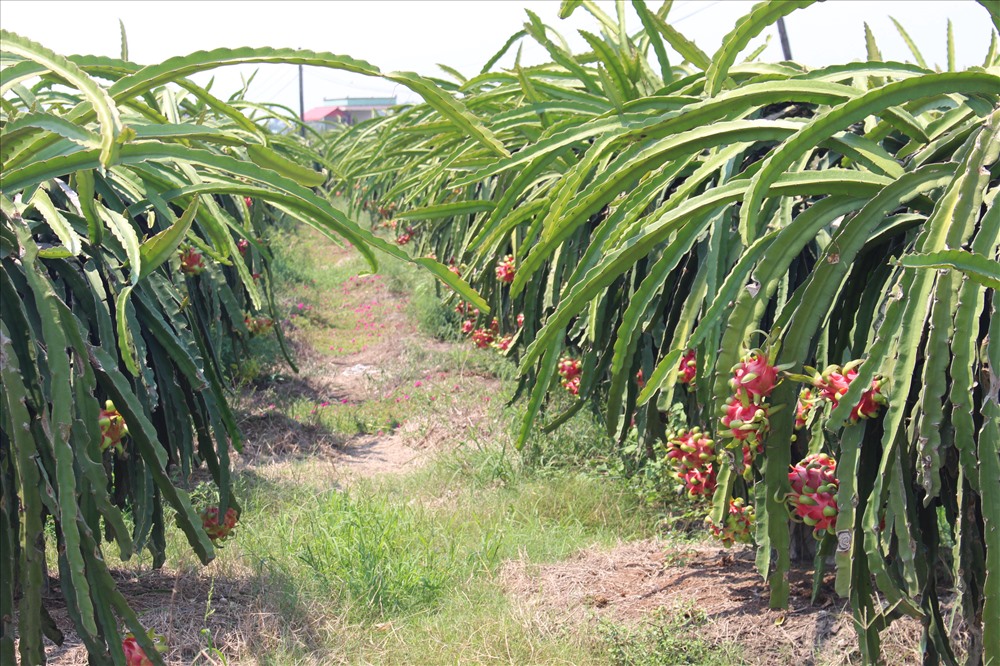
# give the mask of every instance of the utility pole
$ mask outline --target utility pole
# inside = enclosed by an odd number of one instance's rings
[[[784,18],[782,17],[777,20],[777,24],[784,60],[788,61],[792,60],[791,50]]]
[[[298,67],[299,89],[299,100],[300,120],[305,124],[304,97],[304,88],[303,65],[299,64]],[[304,138],[306,134],[304,125],[300,127],[300,135]]]

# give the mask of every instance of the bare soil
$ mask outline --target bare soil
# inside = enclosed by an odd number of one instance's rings
[[[505,588],[531,622],[543,625],[575,625],[586,632],[602,621],[632,625],[652,621],[663,613],[705,620],[697,634],[717,644],[733,642],[742,646],[747,663],[765,665],[802,664],[808,666],[855,664],[856,637],[848,606],[832,591],[832,576],[827,576],[815,605],[811,603],[812,570],[796,568],[790,574],[792,597],[788,610],[769,609],[767,588],[756,569],[753,550],[747,546],[729,549],[703,545],[675,546],[655,539],[622,544],[610,550],[587,549],[564,561],[536,567],[521,561],[508,562],[500,574]],[[883,635],[883,648],[888,664],[920,664],[918,623],[897,621]]]

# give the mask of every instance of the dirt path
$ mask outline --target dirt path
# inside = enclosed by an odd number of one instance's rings
[[[408,472],[426,463],[437,453],[489,433],[488,418],[489,396],[482,402],[481,395],[498,395],[500,382],[476,367],[455,366],[448,361],[461,357],[468,347],[458,342],[443,342],[419,331],[410,309],[409,294],[396,290],[380,275],[350,278],[340,288],[333,306],[351,315],[338,320],[306,315],[297,320],[310,319],[301,327],[292,318],[289,337],[301,369],[297,376],[280,376],[279,381],[259,385],[245,397],[247,445],[240,464],[272,479],[286,476],[295,463],[307,460],[319,469],[312,480],[343,485],[356,478]],[[293,423],[275,407],[277,401],[288,401],[309,400],[316,405],[305,418]],[[329,411],[347,412],[334,420],[341,426],[336,433],[322,426]],[[342,263],[351,256],[334,254],[332,261]]]

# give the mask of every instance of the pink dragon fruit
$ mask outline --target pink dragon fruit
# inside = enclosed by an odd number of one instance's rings
[[[796,411],[795,428],[800,429],[805,427],[808,419],[812,411],[817,405],[818,399],[809,388],[804,388],[800,393],[796,406]]]
[[[863,392],[859,402],[852,410],[849,418],[852,423],[857,423],[860,418],[873,418],[877,416],[882,407],[888,404],[887,400],[881,391],[882,385],[882,379],[876,376],[872,381],[871,388]]]
[[[153,662],[147,655],[133,634],[127,633],[122,642],[122,649],[124,653],[126,666],[153,666]],[[165,637],[155,633],[151,628],[147,633],[155,648],[158,653],[163,653],[167,651],[167,647],[165,643]]]
[[[199,275],[207,268],[203,258],[202,254],[190,247],[186,247],[180,251],[180,269],[183,274],[188,275]]]
[[[678,382],[686,384],[693,384],[697,375],[697,368],[696,353],[694,349],[688,349],[680,360],[678,368],[679,377]]]
[[[582,365],[580,360],[569,357],[562,357],[557,366],[557,371],[561,378],[561,384],[567,391],[573,395],[578,395],[581,381],[580,374],[582,370]]]
[[[745,392],[752,400],[757,402],[771,394],[778,380],[778,371],[766,353],[758,349],[754,349],[739,363],[732,368],[733,378],[729,383],[738,397]]]
[[[721,424],[725,429],[724,434],[740,442],[757,443],[765,435],[769,428],[768,409],[766,405],[746,404],[737,396],[730,396],[722,410]]]
[[[505,283],[511,283],[514,279],[516,271],[513,255],[506,255],[497,265],[495,269],[497,279]]]
[[[238,515],[233,507],[228,508],[221,523],[219,520],[219,510],[217,506],[212,506],[205,509],[201,512],[201,516],[204,530],[215,544],[226,539],[238,521]]]
[[[682,482],[684,488],[691,497],[710,494],[715,490],[716,484],[715,455],[714,442],[703,434],[698,427],[687,430],[682,430],[670,436],[667,441],[667,455],[675,477]]]
[[[793,491],[786,496],[793,519],[806,524],[812,527],[814,536],[818,539],[825,533],[834,534],[838,509],[836,496],[839,485],[836,476],[836,461],[826,454],[812,454],[792,467],[788,477]]]
[[[510,348],[513,338],[510,334],[502,337],[493,344],[499,352],[506,352]]]
[[[99,425],[102,439],[99,446],[102,453],[112,448],[120,455],[124,454],[123,441],[124,437],[128,435],[128,428],[122,416],[116,409],[112,400],[107,400],[104,409],[99,412]]]
[[[810,379],[813,386],[819,390],[819,397],[830,401],[835,409],[858,375],[857,367],[861,364],[862,360],[854,360],[842,366],[836,365],[830,365],[821,373],[812,368],[807,368],[812,374]],[[856,423],[862,418],[874,418],[888,402],[882,391],[883,385],[883,379],[876,375],[872,380],[871,387],[862,393],[860,401],[853,407],[849,417],[850,423]]]
[[[730,547],[735,543],[752,543],[752,529],[755,517],[755,512],[752,505],[746,505],[742,498],[735,498],[730,501],[729,511],[722,525],[717,525],[709,519],[705,519],[713,535],[720,540],[725,547]]]
[[[472,342],[479,348],[484,349],[489,347],[494,342],[494,331],[484,328],[479,328],[472,332]]]

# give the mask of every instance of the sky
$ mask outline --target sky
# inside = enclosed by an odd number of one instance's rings
[[[575,52],[586,50],[577,29],[599,32],[597,21],[581,7],[568,20],[558,19],[559,0],[362,0],[221,2],[217,1],[74,1],[0,0],[0,27],[36,41],[61,54],[121,55],[119,19],[125,24],[131,61],[152,65],[173,56],[221,47],[262,46],[300,48],[346,55],[368,61],[384,71],[413,71],[428,76],[448,77],[436,65],[443,63],[468,76],[477,73],[506,40],[523,26],[528,8],[565,37]],[[932,65],[946,66],[946,23],[953,21],[958,68],[982,64],[989,45],[991,25],[986,10],[971,0],[827,0],[795,12],[786,19],[793,58],[812,67],[865,58],[864,22],[868,23],[886,60],[913,60],[889,17],[897,18]],[[281,103],[298,111],[298,73],[295,65],[261,65],[224,68],[191,77],[202,86],[214,75],[213,93],[224,98],[242,86],[242,80],[257,71],[246,96],[251,100]],[[667,20],[711,55],[740,17],[749,12],[754,3],[742,0],[679,0],[674,3]],[[401,103],[420,100],[414,93],[395,83],[330,69],[307,67],[304,74],[305,109],[323,105],[325,98],[395,96]],[[777,33],[772,27],[750,45],[748,53],[770,35],[770,43],[759,59],[774,62],[782,59]],[[523,39],[522,65],[550,61],[541,46]],[[626,23],[631,33],[641,26],[629,8]],[[500,68],[512,66],[515,48],[499,64]],[[601,0],[597,4],[614,16],[614,3]]]

